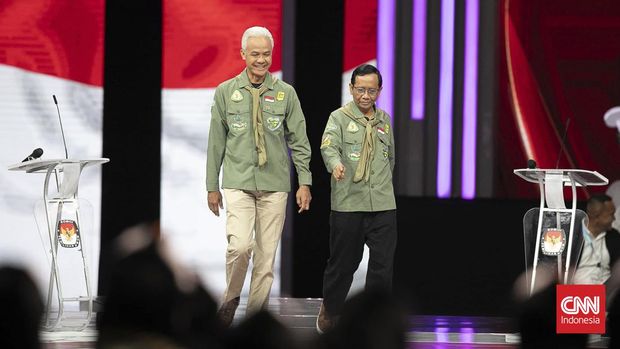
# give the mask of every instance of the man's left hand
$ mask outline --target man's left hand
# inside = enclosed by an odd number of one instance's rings
[[[296,193],[296,201],[299,207],[298,213],[309,210],[311,200],[312,200],[311,192],[310,191],[310,187],[306,185],[301,185]]]

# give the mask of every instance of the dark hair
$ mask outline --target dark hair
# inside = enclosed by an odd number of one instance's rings
[[[609,195],[603,194],[596,194],[592,196],[591,196],[587,202],[587,210],[588,214],[593,214],[600,206],[609,201],[612,201],[612,199]]]
[[[354,85],[357,76],[363,76],[371,74],[376,74],[378,77],[378,83],[379,87],[382,87],[382,78],[381,74],[378,69],[374,66],[369,64],[363,64],[359,66],[353,71],[351,78],[351,85]]]

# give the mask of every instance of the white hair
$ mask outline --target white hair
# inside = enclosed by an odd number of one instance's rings
[[[247,42],[250,37],[267,37],[270,41],[273,50],[274,44],[273,36],[267,28],[258,26],[254,26],[249,28],[243,33],[241,41],[241,48],[246,51],[247,46]]]

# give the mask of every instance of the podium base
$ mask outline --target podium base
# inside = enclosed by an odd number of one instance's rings
[[[105,297],[100,296],[102,297],[96,296],[98,297],[93,297],[93,312],[96,313],[103,312],[104,301]],[[88,305],[89,307],[88,301],[80,301],[79,306],[79,310],[82,311],[88,311]]]

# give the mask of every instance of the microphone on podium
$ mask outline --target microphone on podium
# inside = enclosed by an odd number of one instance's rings
[[[42,156],[43,152],[44,151],[40,148],[35,148],[32,153],[25,158],[22,162],[24,162],[40,158]]]
[[[59,108],[57,100],[55,95],[52,95],[53,97],[54,102],[57,108],[57,112],[59,120],[62,138],[65,152],[65,158],[68,159],[68,153],[65,136]]]
[[[528,159],[527,164],[527,168],[530,169],[536,169],[537,167],[536,161],[532,159]]]

